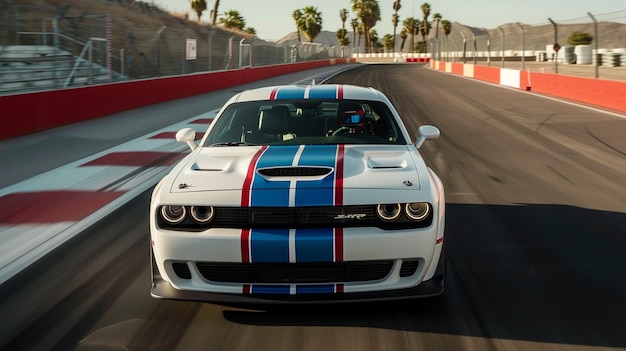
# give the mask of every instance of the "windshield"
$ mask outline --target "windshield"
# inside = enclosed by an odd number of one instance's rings
[[[389,108],[382,102],[352,100],[330,101],[318,100],[309,100],[289,101],[282,100],[278,101],[260,101],[231,104],[214,123],[204,145],[205,146],[268,145],[281,144],[406,144],[404,139]]]

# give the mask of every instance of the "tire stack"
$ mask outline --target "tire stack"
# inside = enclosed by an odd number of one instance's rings
[[[574,52],[576,59],[576,64],[580,65],[584,64],[587,65],[592,63],[592,50],[590,45],[577,45],[575,48]]]
[[[618,67],[621,63],[621,53],[611,51],[613,52],[607,52],[602,54],[602,66],[613,67]]]
[[[613,50],[614,53],[619,53],[620,55],[619,65],[623,67],[626,67],[626,49],[622,48],[618,48]]]

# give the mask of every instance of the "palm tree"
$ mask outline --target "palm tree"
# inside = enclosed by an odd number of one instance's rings
[[[393,32],[392,39],[392,47],[395,51],[395,42],[396,32],[396,28],[399,22],[399,15],[395,14],[393,14],[392,17]]]
[[[303,14],[301,10],[299,9],[295,9],[292,14],[292,18],[294,19],[296,26],[296,30],[298,37],[298,42],[301,42],[300,29],[300,22],[303,16]]]
[[[382,40],[385,51],[386,52],[393,51],[394,43],[393,36],[390,34],[385,34]]]
[[[338,41],[341,46],[341,57],[344,57],[344,48],[345,46],[350,44],[350,41],[347,35],[348,31],[344,29],[339,29],[336,33],[336,37]]]
[[[313,42],[314,38],[318,36],[321,31],[322,27],[322,19],[321,14],[316,7],[312,6],[308,6],[303,9],[303,16],[299,22],[300,28],[310,42]]]
[[[437,50],[437,54],[438,56],[441,51],[439,45],[438,34],[439,36],[439,24],[442,18],[442,16],[440,13],[436,13],[433,15],[433,19],[436,21],[435,32],[435,39],[437,47],[436,50]],[[437,55],[437,59],[439,60],[440,59]]]
[[[356,42],[356,39],[357,29],[359,26],[359,20],[356,18],[355,18],[351,20],[351,23],[350,23],[353,30],[353,39],[352,41],[353,45],[353,49]]]
[[[408,17],[410,18],[406,18],[403,22],[403,30],[411,36],[410,45],[410,53],[414,52],[415,44],[414,37],[418,32],[420,24],[420,21],[412,17]]]
[[[422,37],[422,42],[418,43],[421,47],[420,52],[426,52],[425,48],[427,47],[427,38],[429,34],[431,28],[431,24],[430,23],[426,21],[422,21],[420,24],[419,29],[420,32]]]
[[[212,11],[211,12],[211,23],[214,27],[215,26],[217,21],[217,17],[220,0],[215,0],[215,3]]]
[[[237,10],[229,10],[224,13],[224,17],[220,18],[219,21],[225,28],[232,29],[237,29],[243,31],[245,26],[245,20]]]
[[[447,56],[448,48],[448,37],[451,32],[452,27],[452,23],[448,20],[441,20],[442,30],[445,35],[446,41],[446,47],[445,51]],[[446,56],[446,60],[447,62],[447,58]]]
[[[436,22],[436,28],[435,37],[438,38],[439,24],[441,22],[442,16],[440,13],[435,13],[433,16],[433,18]]]
[[[364,33],[366,37],[366,45],[370,46],[371,41],[369,38],[370,31],[376,24],[380,19],[380,8],[377,0],[351,0],[352,4],[352,9],[357,15],[359,17],[364,28]]]
[[[369,33],[369,38],[371,42],[370,41],[370,46],[373,50],[371,51],[376,52],[376,49],[378,41],[378,34],[376,30],[372,29]]]
[[[423,14],[423,21],[421,22],[421,26],[420,31],[422,35],[423,41],[425,43],[430,31],[431,26],[428,20],[428,18],[430,15],[431,9],[431,5],[427,3],[425,3],[421,5],[421,9]]]
[[[257,36],[256,35],[257,33],[255,28],[251,27],[247,27],[245,30],[245,32],[249,34]]]
[[[399,17],[398,12],[401,8],[400,0],[396,0],[395,2],[394,0],[393,7],[394,13],[392,16],[393,33],[392,42],[392,47],[395,51],[395,48],[396,28],[399,22]]]
[[[344,8],[339,11],[339,15],[342,22],[342,29],[346,30],[345,29],[345,22],[347,21],[348,15],[348,10]]]
[[[402,29],[400,33],[400,36],[402,40],[400,48],[400,52],[402,52],[405,44],[405,42],[408,36],[407,31],[404,29]]]
[[[338,30],[337,35],[337,37],[341,46],[341,55],[343,58],[344,54],[344,46],[349,44],[349,40],[347,37],[347,32],[345,28],[345,22],[347,21],[348,15],[348,10],[344,8],[339,11],[339,16],[342,22],[342,25],[341,34]]]
[[[364,27],[363,23],[359,23],[357,30],[358,36],[358,46],[360,49],[361,38],[364,34]]]
[[[199,23],[203,12],[207,9],[207,5],[206,0],[190,0],[191,8],[196,12],[198,21]]]

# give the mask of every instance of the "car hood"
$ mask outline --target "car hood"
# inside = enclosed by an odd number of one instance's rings
[[[169,180],[170,193],[200,192],[251,189],[274,190],[290,188],[324,189],[340,187],[344,189],[405,189],[409,186],[416,191],[420,186],[420,172],[427,172],[421,161],[418,168],[414,160],[418,159],[415,149],[405,145],[294,145],[290,146],[251,146],[207,147],[198,149],[177,166]]]

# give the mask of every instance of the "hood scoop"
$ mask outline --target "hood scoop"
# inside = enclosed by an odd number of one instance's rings
[[[367,157],[367,166],[372,169],[399,169],[406,168],[408,165],[407,161],[404,155],[399,156],[383,157]]]
[[[321,179],[333,172],[333,168],[327,167],[300,167],[296,166],[294,167],[280,167],[262,168],[257,170],[258,174],[269,180],[272,178],[284,178],[306,180],[316,180]]]
[[[221,158],[214,157],[208,158],[204,157],[197,160],[190,165],[190,170],[194,171],[217,172],[226,171],[231,168],[233,161]]]

